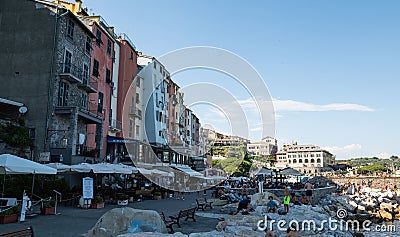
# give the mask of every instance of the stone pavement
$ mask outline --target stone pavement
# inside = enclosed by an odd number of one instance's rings
[[[39,215],[34,217],[28,217],[24,223],[0,224],[0,233],[19,229],[30,226],[33,226],[34,232],[36,237],[51,237],[55,236],[60,237],[78,237],[85,233],[92,228],[99,218],[107,211],[114,208],[118,208],[118,205],[107,205],[102,209],[83,209],[75,207],[59,207],[57,211],[60,215],[43,216]],[[159,200],[146,200],[142,202],[137,202],[129,204],[131,208],[154,210],[158,212],[163,211],[166,216],[172,215],[178,212],[179,210],[195,206],[196,192],[185,196],[185,200],[176,200],[172,198]],[[190,220],[186,222],[183,221],[182,228],[179,228],[174,224],[174,231],[185,233],[199,232],[215,230],[218,220],[199,216],[196,216],[196,223]],[[217,208],[211,211],[218,214],[219,209]],[[200,193],[201,197],[204,193]]]

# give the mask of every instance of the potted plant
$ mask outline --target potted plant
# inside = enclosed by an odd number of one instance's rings
[[[55,201],[51,198],[47,201],[42,203],[41,214],[44,215],[54,215],[55,213]]]
[[[155,192],[154,193],[154,200],[161,200],[161,192],[157,191]]]
[[[120,196],[117,202],[118,205],[124,206],[128,205],[129,197],[128,195],[124,194]]]
[[[4,211],[0,212],[0,224],[4,224],[17,222],[18,220],[19,209],[18,206],[14,206]]]
[[[102,197],[100,196],[95,196],[95,198],[94,198],[92,203],[91,206],[93,209],[97,209],[104,208],[104,201]]]

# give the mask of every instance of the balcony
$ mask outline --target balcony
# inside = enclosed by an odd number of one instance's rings
[[[81,81],[82,75],[82,70],[75,65],[74,65],[70,63],[61,63],[59,64],[60,72],[59,74],[60,78],[67,80],[72,83],[82,83],[82,79]]]
[[[115,119],[113,119],[109,122],[111,122],[109,126],[110,130],[114,132],[117,132],[122,131],[122,122]]]
[[[86,107],[79,106],[78,115],[79,116],[84,120],[86,124],[102,124],[103,122],[103,113],[98,112],[96,103],[88,102],[88,106]]]
[[[130,106],[129,115],[131,115],[135,117],[141,118],[142,116],[141,112],[139,112],[139,110],[134,106]]]
[[[80,83],[79,82],[78,87],[82,89],[88,93],[97,93],[98,89],[98,84],[97,80],[93,79],[87,80],[89,79],[83,79],[82,83]]]

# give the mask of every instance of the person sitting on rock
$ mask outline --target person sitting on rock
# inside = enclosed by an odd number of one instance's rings
[[[292,203],[294,205],[300,205],[302,204],[298,201],[295,193],[291,193],[290,196],[290,203]]]
[[[275,213],[277,212],[278,206],[276,202],[274,201],[272,196],[269,196],[269,200],[268,204],[267,202],[268,212]]]
[[[294,225],[292,225],[287,229],[287,233],[285,237],[299,237],[296,227],[296,225],[292,224]]]
[[[235,190],[231,190],[231,193],[229,195],[230,198],[233,203],[238,202],[239,202],[239,196],[237,195]]]
[[[304,194],[302,194],[302,197],[301,195],[299,202],[300,200],[300,204],[307,205],[308,203],[308,201]]]
[[[239,202],[238,206],[237,211],[232,214],[233,215],[234,215],[238,214],[241,210],[246,209],[247,209],[250,203],[250,200],[248,198],[244,198]]]

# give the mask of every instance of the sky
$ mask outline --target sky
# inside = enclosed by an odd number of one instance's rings
[[[324,148],[336,155],[338,159],[368,156],[387,157],[400,154],[398,143],[400,107],[398,101],[400,82],[400,1],[387,1],[344,0],[270,1],[207,0],[203,1],[143,1],[121,0],[111,1],[102,0],[88,1],[82,2],[92,14],[99,14],[120,33],[127,33],[140,52],[158,57],[178,49],[196,46],[209,46],[227,50],[247,61],[261,76],[267,87],[266,98],[271,98],[275,111],[275,135],[280,145],[294,141],[300,144],[314,144]],[[227,75],[216,71],[201,69],[196,69],[178,73],[172,76],[183,90],[199,82],[221,87],[234,96],[245,112],[248,126],[248,137],[253,141],[261,140],[260,120],[250,94],[236,81]],[[222,132],[228,133],[233,131],[234,117],[227,117],[225,111],[204,103],[191,106],[202,122]]]

